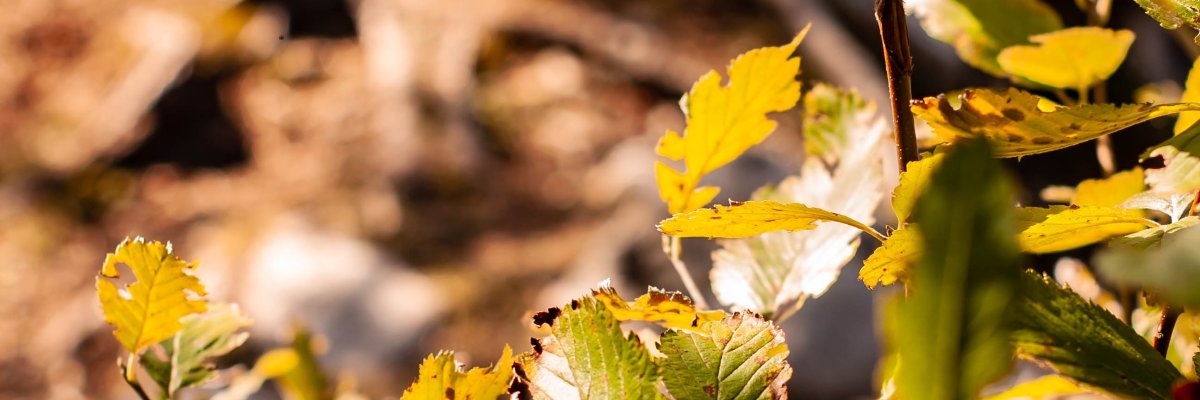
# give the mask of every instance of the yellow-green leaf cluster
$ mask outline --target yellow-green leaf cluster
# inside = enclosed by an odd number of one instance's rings
[[[1021,45],[1009,47],[999,53],[998,62],[1003,69],[1010,74],[1037,83],[1057,88],[1075,89],[1085,93],[1088,87],[1105,80],[1115,72],[1124,59],[1134,39],[1134,33],[1125,29],[1117,31],[1095,27],[1075,27],[1029,37],[1035,45]]]
[[[699,187],[700,180],[707,174],[731,162],[751,147],[763,141],[775,128],[778,123],[767,118],[767,113],[785,111],[792,108],[800,98],[800,84],[796,79],[800,64],[799,58],[792,56],[808,29],[796,36],[792,42],[783,46],[756,49],[737,57],[728,68],[729,83],[723,86],[719,73],[711,71],[700,78],[680,103],[687,118],[684,135],[669,130],[660,140],[657,149],[658,154],[671,160],[684,162],[685,170],[681,172],[660,161],[656,163],[655,172],[660,195],[672,214],[685,212],[702,207],[710,202],[720,190],[715,187]]]
[[[977,88],[966,90],[956,95],[942,95],[913,101],[912,110],[916,116],[930,125],[936,135],[946,142],[954,142],[964,138],[983,137],[992,143],[997,157],[1015,157],[1043,153],[1068,147],[1094,139],[1151,119],[1184,111],[1200,111],[1200,104],[1190,103],[1155,105],[1146,104],[1134,105],[1090,104],[1064,107],[1015,88],[1003,92],[990,89]]]
[[[127,239],[119,244],[114,252],[107,255],[96,284],[106,321],[115,327],[114,335],[131,353],[137,353],[149,346],[171,337],[183,328],[180,318],[207,310],[206,301],[193,298],[206,295],[205,288],[191,272],[197,264],[187,262],[174,255],[170,245],[159,242],[148,242],[139,237],[131,240]],[[135,281],[122,290],[106,278],[120,278],[118,264],[127,265],[133,272]]]
[[[445,399],[450,400],[483,399],[496,399],[508,396],[510,384],[513,378],[513,359],[511,349],[506,345],[500,357],[492,369],[476,368],[464,372],[450,351],[428,356],[419,367],[418,379],[402,394],[401,400]]]

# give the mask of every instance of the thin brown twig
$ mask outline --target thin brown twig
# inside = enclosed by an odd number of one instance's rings
[[[697,286],[685,264],[681,259],[681,244],[679,238],[663,235],[663,242],[664,250],[677,273],[680,277],[694,304],[701,309],[710,309],[702,293]]]
[[[1154,348],[1162,355],[1166,357],[1171,341],[1173,331],[1176,325],[1178,319],[1182,311],[1168,304],[1164,304],[1163,309],[1163,313],[1159,325],[1158,330],[1154,337],[1153,344]]]
[[[118,364],[122,373],[122,377],[126,382],[136,393],[141,400],[150,400],[150,398],[138,380],[136,374],[137,357],[136,353],[131,352],[128,356],[127,361],[123,363],[118,359]]]
[[[904,9],[903,0],[875,0],[875,14],[881,36],[893,115],[893,121],[899,168],[901,172],[906,171],[907,164],[919,159],[913,116],[910,106],[912,96],[911,85],[912,62]]]

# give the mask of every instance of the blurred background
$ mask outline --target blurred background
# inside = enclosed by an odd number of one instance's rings
[[[567,302],[608,277],[627,298],[643,293],[647,285],[683,290],[663,251],[654,223],[667,216],[653,180],[654,144],[664,130],[684,128],[677,101],[697,77],[751,48],[782,44],[809,21],[814,27],[801,48],[803,81],[819,80],[856,89],[889,113],[871,0],[4,0],[0,18],[0,302],[0,398],[133,398],[115,367],[122,350],[103,321],[93,283],[105,253],[128,235],[172,242],[181,258],[200,261],[198,272],[214,300],[238,302],[254,321],[251,340],[222,365],[251,364],[261,352],[287,343],[297,322],[323,338],[323,365],[331,375],[354,376],[360,391],[373,398],[396,396],[413,380],[420,358],[439,349],[454,350],[467,365],[491,364],[504,344],[528,351],[530,313]],[[793,399],[871,398],[877,351],[873,296],[855,278],[860,261],[852,261],[830,292],[809,304],[785,324],[791,349]],[[1189,34],[1163,31],[1130,0],[1117,0],[1111,25],[1138,33],[1128,60],[1109,85],[1110,99],[1130,103],[1138,92],[1171,99],[1197,52]],[[796,112],[780,114],[780,130],[746,156],[708,178],[723,189],[720,198],[745,199],[754,188],[797,172],[803,147]],[[949,46],[931,39],[910,19],[915,62],[914,96],[928,96],[968,86],[1008,86],[963,64]],[[1007,163],[1025,180],[1025,204],[1037,204],[1040,187],[1100,176],[1093,145]],[[1118,168],[1130,168],[1143,148],[1170,135],[1160,120],[1114,135]],[[685,259],[707,292],[712,241],[685,240]],[[1083,24],[1084,16],[1071,0],[1053,0],[1068,26]]]

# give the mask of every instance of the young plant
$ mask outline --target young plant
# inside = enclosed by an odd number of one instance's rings
[[[914,399],[1013,398],[1093,393],[1124,398],[1195,398],[1197,329],[1174,341],[1189,353],[1165,358],[1177,320],[1196,320],[1187,307],[1199,306],[1200,270],[1194,245],[1200,238],[1196,205],[1200,171],[1200,59],[1192,69],[1181,104],[1107,104],[1104,87],[1135,41],[1132,32],[1106,29],[1110,1],[1078,0],[1091,26],[1065,28],[1055,11],[1038,0],[924,0],[911,7],[928,34],[954,47],[964,62],[1025,89],[971,88],[908,102],[911,67],[901,0],[877,0],[877,12],[887,60],[900,172],[890,202],[898,226],[876,231],[874,213],[883,197],[883,144],[888,124],[856,93],[818,84],[802,95],[796,51],[808,29],[783,46],[755,49],[732,60],[725,78],[713,70],[699,79],[681,102],[687,125],[682,134],[668,130],[655,151],[682,169],[661,161],[654,166],[660,194],[672,216],[659,224],[667,253],[692,297],[653,288],[630,302],[604,284],[583,297],[536,314],[532,321],[547,333],[517,355],[506,346],[493,367],[465,370],[448,351],[427,357],[403,398],[677,399],[786,398],[791,369],[784,333],[776,324],[828,289],[855,252],[863,233],[881,243],[862,264],[858,275],[868,289],[903,283],[905,291],[894,291],[883,316],[886,346],[881,397]],[[235,307],[203,302],[204,286],[187,272],[196,267],[172,255],[170,246],[138,239],[124,241],[103,265],[103,277],[119,278],[115,263],[128,263],[137,281],[122,291],[106,278],[97,280],[105,315],[129,353],[121,365],[125,379],[143,399],[149,396],[136,376],[139,365],[156,384],[159,397],[170,398],[216,373],[207,362],[244,342],[246,320]],[[721,189],[703,185],[703,178],[766,139],[778,127],[768,114],[789,111],[802,101],[806,156],[800,174],[759,190],[748,200],[706,208]],[[1023,207],[1014,203],[1014,183],[995,159],[1043,154],[1095,140],[1106,176],[1063,189],[1066,205]],[[1054,280],[1031,270],[1024,254],[1049,254],[1096,244],[1107,246],[1096,259],[1100,275],[1123,287],[1142,291],[1146,304],[1126,299],[1120,316]],[[293,348],[269,352],[248,375],[217,396],[244,399],[267,379],[279,379],[295,398],[335,398],[302,332]],[[1114,171],[1107,135],[1148,120],[1179,114],[1174,137],[1144,152],[1147,168]],[[713,293],[730,311],[708,307],[681,260],[681,237],[722,238],[712,271]],[[1137,1],[1166,26],[1194,25],[1197,3]],[[995,383],[1011,370],[1015,357],[1047,367],[1049,374],[1005,388]],[[1131,326],[1132,315],[1161,312],[1155,335],[1149,341]],[[933,128],[923,156],[917,153],[913,117]],[[650,334],[634,335],[624,325],[632,320],[657,327]]]

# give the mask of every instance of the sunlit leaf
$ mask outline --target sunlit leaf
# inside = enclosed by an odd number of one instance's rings
[[[464,372],[456,361],[452,352],[441,352],[436,355],[430,355],[420,365],[417,379],[404,392],[400,399],[407,400],[442,399],[449,400],[486,399],[508,398],[510,384],[513,378],[513,362],[511,349],[506,345],[500,357],[492,369],[476,368]]]
[[[251,321],[241,313],[237,306],[223,303],[211,303],[204,314],[192,314],[182,318],[183,328],[171,338],[161,342],[166,357],[162,358],[154,352],[147,352],[142,355],[141,361],[149,375],[170,398],[180,389],[201,383],[216,374],[212,362],[215,358],[226,354],[237,348],[248,339],[250,333],[238,331],[250,325]]]
[[[1015,220],[1015,228],[1017,232],[1021,232],[1046,220],[1050,216],[1068,210],[1068,206],[1055,205],[1048,207],[1017,207],[1014,212]]]
[[[1021,231],[1019,235],[1019,242],[1023,251],[1034,253],[1050,253],[1073,249],[1158,226],[1158,224],[1143,217],[1138,211],[1112,207],[1083,206],[1085,207],[1073,207],[1048,216],[1043,220]]]
[[[1187,227],[1162,236],[1158,247],[1145,250],[1116,249],[1097,255],[1096,263],[1102,276],[1111,281],[1142,287],[1174,304],[1190,307],[1200,306],[1200,263],[1200,227]]]
[[[549,325],[552,335],[535,341],[533,353],[518,360],[533,399],[649,399],[660,398],[655,384],[662,375],[660,367],[653,362],[649,353],[635,335],[624,336],[618,321],[608,309],[589,295],[561,309],[554,308],[536,315],[533,320],[539,325]]]
[[[1196,193],[1200,188],[1200,124],[1194,124],[1184,132],[1152,148],[1141,156],[1143,160],[1153,158],[1162,157],[1163,168],[1151,168],[1146,171],[1146,183],[1155,193],[1178,194],[1187,194]]]
[[[1127,235],[1113,239],[1110,243],[1112,247],[1135,250],[1145,250],[1158,247],[1165,235],[1172,235],[1178,231],[1195,226],[1200,225],[1200,217],[1195,216],[1191,216],[1170,224],[1162,225],[1154,228],[1146,229]]]
[[[296,327],[294,331],[291,346],[287,353],[278,353],[278,358],[269,361],[276,363],[263,365],[263,369],[270,373],[286,399],[293,400],[320,400],[332,398],[335,389],[319,364],[312,334],[304,328]],[[257,363],[255,369],[260,369]]]
[[[1007,47],[1029,43],[1030,36],[1062,29],[1062,22],[1053,9],[1038,0],[920,0],[907,2],[909,9],[919,17],[922,28],[933,38],[954,46],[960,58],[970,65],[996,76],[1005,77],[1006,74],[997,61],[998,54]]]
[[[668,358],[663,362],[665,386],[675,399],[782,399],[787,397],[786,384],[793,371],[787,361],[789,352],[784,337],[784,332],[769,321],[752,314],[737,312],[717,321],[705,322],[699,326],[700,332],[671,330],[662,335],[660,349]]]
[[[1179,101],[1193,103],[1200,102],[1200,58],[1197,58],[1190,70],[1185,83],[1185,88]],[[1200,112],[1181,112],[1174,127],[1175,134],[1181,134],[1198,121],[1200,121]]]
[[[1176,29],[1186,24],[1194,28],[1200,29],[1200,0],[1135,0],[1149,15],[1159,22],[1161,26],[1167,29]],[[1200,44],[1200,37],[1197,37],[1197,44]]]
[[[659,323],[668,328],[685,329],[693,330],[705,322],[720,320],[726,314],[722,311],[700,311],[696,309],[691,300],[679,292],[669,292],[653,287],[649,288],[647,293],[629,303],[620,297],[614,289],[608,286],[603,286],[597,290],[593,290],[593,297],[607,308],[618,321],[645,321]]]
[[[915,201],[924,190],[928,183],[932,172],[940,163],[943,158],[943,154],[934,154],[917,161],[909,162],[905,172],[900,173],[898,186],[893,190],[891,203],[898,221],[905,222],[911,214]]]
[[[1079,89],[1083,90],[1109,78],[1123,62],[1134,39],[1134,32],[1126,30],[1117,31],[1095,27],[1075,27],[1029,37],[1035,45],[1021,45],[1009,47],[999,53],[998,62],[1006,72],[1033,82],[1057,88]]]
[[[686,168],[682,173],[659,161],[656,165],[656,175],[661,198],[668,204],[669,211],[673,214],[690,211],[708,204],[720,189],[713,187],[698,187],[703,176],[731,162],[751,147],[763,141],[776,127],[776,122],[767,118],[767,113],[790,110],[800,98],[800,84],[796,79],[800,64],[799,58],[791,56],[807,32],[806,28],[787,45],[756,49],[737,57],[728,68],[728,84],[722,86],[722,77],[715,71],[711,71],[700,78],[680,103],[687,118],[684,135],[669,131],[659,140],[657,154],[672,160],[683,160]]]
[[[860,242],[861,230],[844,224],[819,224],[815,229],[792,232],[770,232],[743,239],[720,240],[721,249],[713,253],[712,288],[719,301],[735,309],[749,309],[777,322],[781,321],[800,308],[807,299],[822,296],[837,279],[843,266],[853,257]],[[823,124],[821,134],[836,138],[821,159],[810,157],[804,161],[800,175],[786,178],[776,187],[765,187],[755,192],[751,199],[803,204],[838,213],[866,225],[873,224],[875,211],[883,197],[881,188],[885,161],[878,155],[882,142],[889,138],[890,128],[885,119],[874,115],[869,104],[855,101],[857,109],[849,108],[849,102],[825,111],[843,113],[836,118],[820,119],[821,114],[806,113],[806,127]],[[829,88],[827,95],[844,100],[850,96]]]
[[[1029,273],[1026,278],[1020,308],[1019,329],[1011,335],[1017,355],[1052,369],[1064,376],[1081,384],[1120,396],[1142,399],[1172,399],[1171,391],[1175,382],[1182,378],[1177,370],[1126,324],[1101,307],[1089,302],[1068,289],[1061,288],[1051,278]]]
[[[1068,395],[1090,393],[1090,391],[1083,388],[1070,380],[1058,375],[1048,375],[1018,384],[998,394],[986,397],[983,400],[1052,400]]]
[[[817,222],[826,221],[839,222],[859,229],[882,241],[883,237],[871,227],[843,215],[797,203],[785,204],[769,200],[763,201],[731,202],[729,206],[718,205],[713,208],[706,208],[675,216],[660,223],[659,230],[668,236],[683,237],[728,238],[743,238],[769,232],[806,230],[816,228]]]
[[[114,335],[130,352],[137,353],[146,347],[171,337],[184,327],[180,319],[191,314],[206,312],[206,301],[193,298],[206,295],[205,288],[196,277],[190,274],[196,265],[185,261],[174,255],[169,243],[149,242],[139,237],[131,240],[127,239],[119,244],[114,252],[107,255],[96,283],[106,322],[115,327]],[[118,264],[128,265],[137,281],[121,289],[106,278],[119,278]]]
[[[894,231],[881,246],[877,247],[865,261],[859,273],[859,279],[870,289],[874,289],[878,285],[887,286],[897,282],[907,282],[911,275],[912,266],[920,256],[923,246],[917,224],[909,223]]]
[[[982,387],[1003,375],[1011,366],[1011,347],[1007,339],[1016,312],[1021,262],[1012,227],[1011,190],[1005,175],[982,139],[956,144],[933,174],[927,191],[917,200],[914,221],[920,226],[924,247],[909,284],[911,296],[898,307],[898,336],[895,341],[901,362],[897,378],[900,399],[960,399],[977,397]]]
[[[1067,107],[1057,105],[1027,92],[1012,88],[1002,92],[990,89],[977,88],[966,90],[956,95],[941,95],[913,101],[912,109],[915,115],[932,126],[935,134],[948,143],[967,137],[985,137],[992,143],[997,157],[1015,157],[1043,153],[1068,147],[1094,139],[1151,119],[1184,111],[1200,111],[1200,104],[1189,103],[1160,105],[1141,104],[1135,105],[1090,104]]]
[[[1070,203],[1079,206],[1117,207],[1134,195],[1143,192],[1145,188],[1144,179],[1144,174],[1141,168],[1134,169],[1117,173],[1107,178],[1101,179],[1090,179],[1082,181],[1076,188],[1074,197]]]

